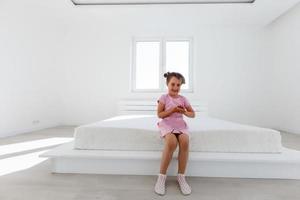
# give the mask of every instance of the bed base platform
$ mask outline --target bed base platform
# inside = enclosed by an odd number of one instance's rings
[[[260,178],[283,179],[300,179],[300,151],[286,148],[283,147],[282,153],[225,153],[203,152],[190,152],[189,156],[189,160],[187,168],[187,176],[210,177],[224,177],[247,178]],[[71,173],[94,174],[141,175],[158,175],[161,156],[161,151],[120,151],[98,150],[79,150],[73,149],[74,143],[70,142],[57,147],[41,155],[41,157],[48,157],[52,163],[52,172],[57,173]],[[177,151],[174,152],[172,160],[168,170],[168,175],[173,176],[177,174]]]

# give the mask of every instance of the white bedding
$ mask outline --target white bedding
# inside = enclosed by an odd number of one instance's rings
[[[205,116],[200,116],[195,118],[185,118],[190,130],[190,151],[223,152],[245,152],[278,153],[282,152],[281,137],[279,132],[275,130],[240,124]],[[93,149],[116,150],[142,150],[140,151],[154,150],[161,151],[163,148],[163,141],[159,136],[159,132],[157,126],[158,118],[154,115],[125,115],[112,118],[91,124],[80,126],[75,129],[74,139],[74,148],[79,149]]]

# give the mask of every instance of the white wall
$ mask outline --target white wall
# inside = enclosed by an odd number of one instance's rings
[[[198,99],[209,105],[209,113],[213,116],[244,123],[286,130],[299,130],[297,121],[290,121],[288,115],[295,110],[300,95],[296,90],[289,90],[293,96],[294,101],[282,98],[288,86],[293,83],[293,79],[277,81],[281,72],[285,72],[288,76],[293,66],[291,61],[289,71],[285,70],[278,60],[282,55],[282,63],[289,60],[290,54],[272,50],[284,45],[286,40],[292,36],[284,28],[293,29],[293,24],[282,26],[289,22],[280,22],[273,27],[261,28],[250,23],[245,26],[230,24],[231,19],[215,18],[208,26],[205,19],[197,20],[196,10],[189,16],[177,9],[166,11],[158,8],[155,13],[150,9],[139,10],[133,9],[108,10],[97,7],[78,7],[70,6],[70,0],[54,0],[49,5],[45,1],[31,0],[24,2],[15,0],[11,1],[5,0],[0,7],[0,86],[1,90],[0,109],[0,136],[10,135],[28,130],[61,124],[68,125],[78,125],[103,119],[115,115],[117,111],[117,103],[120,99],[145,98],[157,98],[161,95],[156,93],[140,94],[133,94],[129,92],[130,77],[130,53],[132,36],[194,36],[194,60],[195,94],[183,94],[192,99]],[[292,104],[287,113],[282,102],[287,102]],[[40,120],[40,124],[36,125],[31,123],[35,120]],[[285,111],[281,118],[274,116]],[[289,51],[289,47],[284,47],[281,51]],[[292,76],[296,76],[296,69],[292,70]],[[287,36],[285,40],[281,40],[282,35]],[[279,71],[274,72],[274,65]],[[274,47],[273,42],[279,40]],[[294,45],[296,50],[300,46]],[[295,112],[294,117],[300,114]]]
[[[198,99],[209,105],[209,110],[211,115],[240,122],[264,126],[269,126],[267,107],[268,103],[268,85],[264,84],[269,69],[264,63],[264,42],[265,34],[264,30],[259,28],[234,26],[200,25],[196,26],[188,19],[184,20],[175,16],[171,19],[158,21],[155,17],[149,19],[147,14],[134,17],[134,14],[121,16],[122,18],[114,18],[104,17],[104,13],[100,14],[79,10],[77,16],[85,16],[85,20],[75,21],[67,37],[66,50],[64,57],[66,69],[66,77],[64,97],[65,116],[64,124],[83,124],[102,119],[116,114],[116,107],[118,100],[126,98],[157,98],[161,95],[156,93],[138,94],[129,93],[130,75],[130,49],[133,36],[194,36],[194,58],[195,94],[185,94],[192,99]]]
[[[268,27],[271,42],[268,49],[272,52],[272,56],[269,58],[272,69],[271,77],[272,75],[273,97],[275,99],[272,106],[272,113],[274,126],[278,129],[300,134],[300,91],[299,87],[300,75],[300,41],[299,37],[300,33],[300,3],[285,15],[280,18]]]
[[[49,9],[45,9],[44,5],[30,1],[1,1],[0,6],[0,137],[12,135],[24,132],[58,125],[61,121],[60,115],[61,99],[59,88],[62,82],[61,69],[57,59],[60,49],[60,37],[64,28],[57,18],[55,19]],[[33,121],[39,120],[39,124]]]

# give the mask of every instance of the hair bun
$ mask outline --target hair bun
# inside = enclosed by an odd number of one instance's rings
[[[166,79],[169,74],[169,72],[165,73],[164,72],[164,76]]]

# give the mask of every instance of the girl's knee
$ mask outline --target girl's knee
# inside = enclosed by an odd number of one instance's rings
[[[177,142],[176,136],[173,134],[167,134],[165,140],[165,144],[168,149],[172,151],[174,151],[176,148],[178,143]]]
[[[182,150],[187,150],[189,147],[189,136],[186,134],[181,134],[179,137],[179,145]]]

